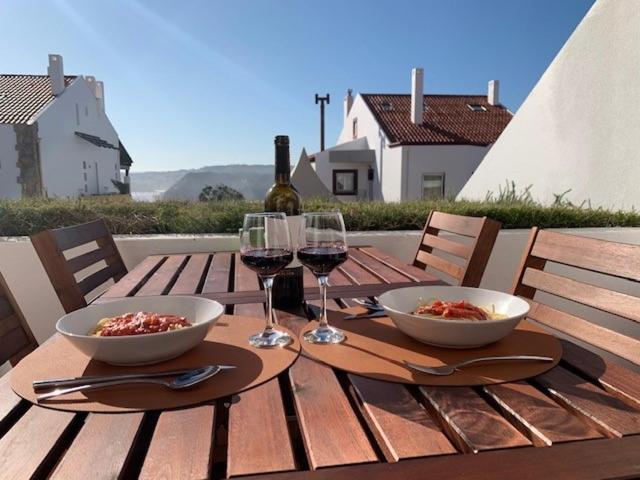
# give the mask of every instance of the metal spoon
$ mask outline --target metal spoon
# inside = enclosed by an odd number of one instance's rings
[[[72,393],[119,385],[130,384],[150,384],[161,385],[174,390],[179,390],[189,388],[210,378],[222,371],[221,366],[213,365],[192,370],[188,372],[178,376],[171,381],[167,381],[153,378],[137,378],[91,384],[91,383],[75,387],[58,389],[36,396],[37,401],[44,401],[56,397]]]
[[[457,370],[465,366],[480,362],[522,361],[536,361],[549,362],[554,360],[553,358],[544,356],[518,355],[511,356],[498,356],[484,357],[472,359],[453,364],[439,366],[437,367],[429,367],[415,364],[408,361],[404,361],[404,364],[410,368],[427,374],[444,376],[453,374]]]

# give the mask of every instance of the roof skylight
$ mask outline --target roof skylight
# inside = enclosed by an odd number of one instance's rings
[[[483,105],[477,104],[467,104],[468,107],[473,111],[479,112],[486,111],[486,109]]]

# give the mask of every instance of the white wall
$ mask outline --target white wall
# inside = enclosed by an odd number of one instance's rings
[[[640,107],[640,76],[640,1],[598,0],[578,26],[546,71],[470,180],[460,193],[460,198],[483,199],[488,190],[496,191],[508,178],[522,188],[531,185],[534,198],[547,203],[552,202],[556,193],[572,190],[566,197],[577,204],[589,199],[593,206],[624,208],[640,207]]]
[[[16,164],[18,156],[16,149],[16,136],[12,125],[0,124],[0,198],[18,198],[22,196],[21,186],[17,181],[20,171]]]
[[[481,162],[489,147],[462,145],[418,145],[414,146],[394,147],[398,149],[406,149],[408,157],[403,180],[403,200],[422,199],[422,182],[424,174],[435,173],[445,173],[445,197],[455,197],[462,188]]]
[[[120,179],[119,160],[119,151],[96,146],[76,136],[73,132],[78,131],[97,136],[117,147],[118,143],[117,133],[110,123],[105,113],[99,112],[96,99],[83,78],[79,77],[37,118],[39,130],[43,183],[43,187],[49,196],[70,197],[85,193],[85,182],[83,173],[87,174],[87,194],[98,194],[117,192],[110,179]],[[78,107],[78,116],[76,116],[76,103]],[[83,160],[87,168],[83,170]]]

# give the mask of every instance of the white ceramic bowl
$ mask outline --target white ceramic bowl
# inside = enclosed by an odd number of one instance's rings
[[[187,296],[151,296],[127,298],[89,306],[70,313],[59,319],[55,328],[77,348],[91,358],[116,365],[140,365],[156,363],[176,357],[199,344],[204,338],[217,319],[224,313],[224,309],[220,303],[209,299]],[[99,321],[104,318],[139,311],[146,311],[184,316],[193,326],[172,331],[130,336],[102,337],[89,335]]]
[[[502,292],[466,287],[444,286],[419,286],[397,289],[386,292],[379,297],[380,302],[388,315],[399,329],[406,334],[424,343],[449,348],[470,348],[483,346],[499,340],[509,334],[529,311],[529,304],[522,299]],[[433,319],[412,314],[419,304],[420,299],[428,300],[434,298],[449,301],[466,300],[477,306],[486,306],[495,305],[496,312],[506,314],[506,318],[497,320],[484,320],[486,321]]]

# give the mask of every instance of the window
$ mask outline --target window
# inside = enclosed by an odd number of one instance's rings
[[[87,167],[86,161],[81,162],[83,163],[83,169],[86,169]]]
[[[336,195],[356,195],[358,187],[358,171],[354,169],[355,170],[333,170],[333,193]]]
[[[392,111],[393,109],[393,104],[390,102],[386,101],[380,104],[383,111]]]
[[[445,177],[445,173],[431,173],[429,174],[424,174],[422,182],[422,199],[439,199],[444,197]]]
[[[357,118],[355,118],[353,119],[352,128],[352,137],[353,139],[357,139],[358,137],[358,127]]]
[[[79,104],[78,106],[78,103],[75,103],[75,109],[76,125],[80,125]]]
[[[84,186],[84,192],[87,193],[88,193],[88,187],[86,183]]]
[[[84,111],[85,109],[85,116],[88,116],[89,112],[88,110],[88,106],[85,105]]]
[[[87,174],[88,173],[84,172],[84,181],[87,182]]]
[[[482,112],[486,111],[486,109],[483,105],[475,104],[467,104],[468,108],[476,112]]]

